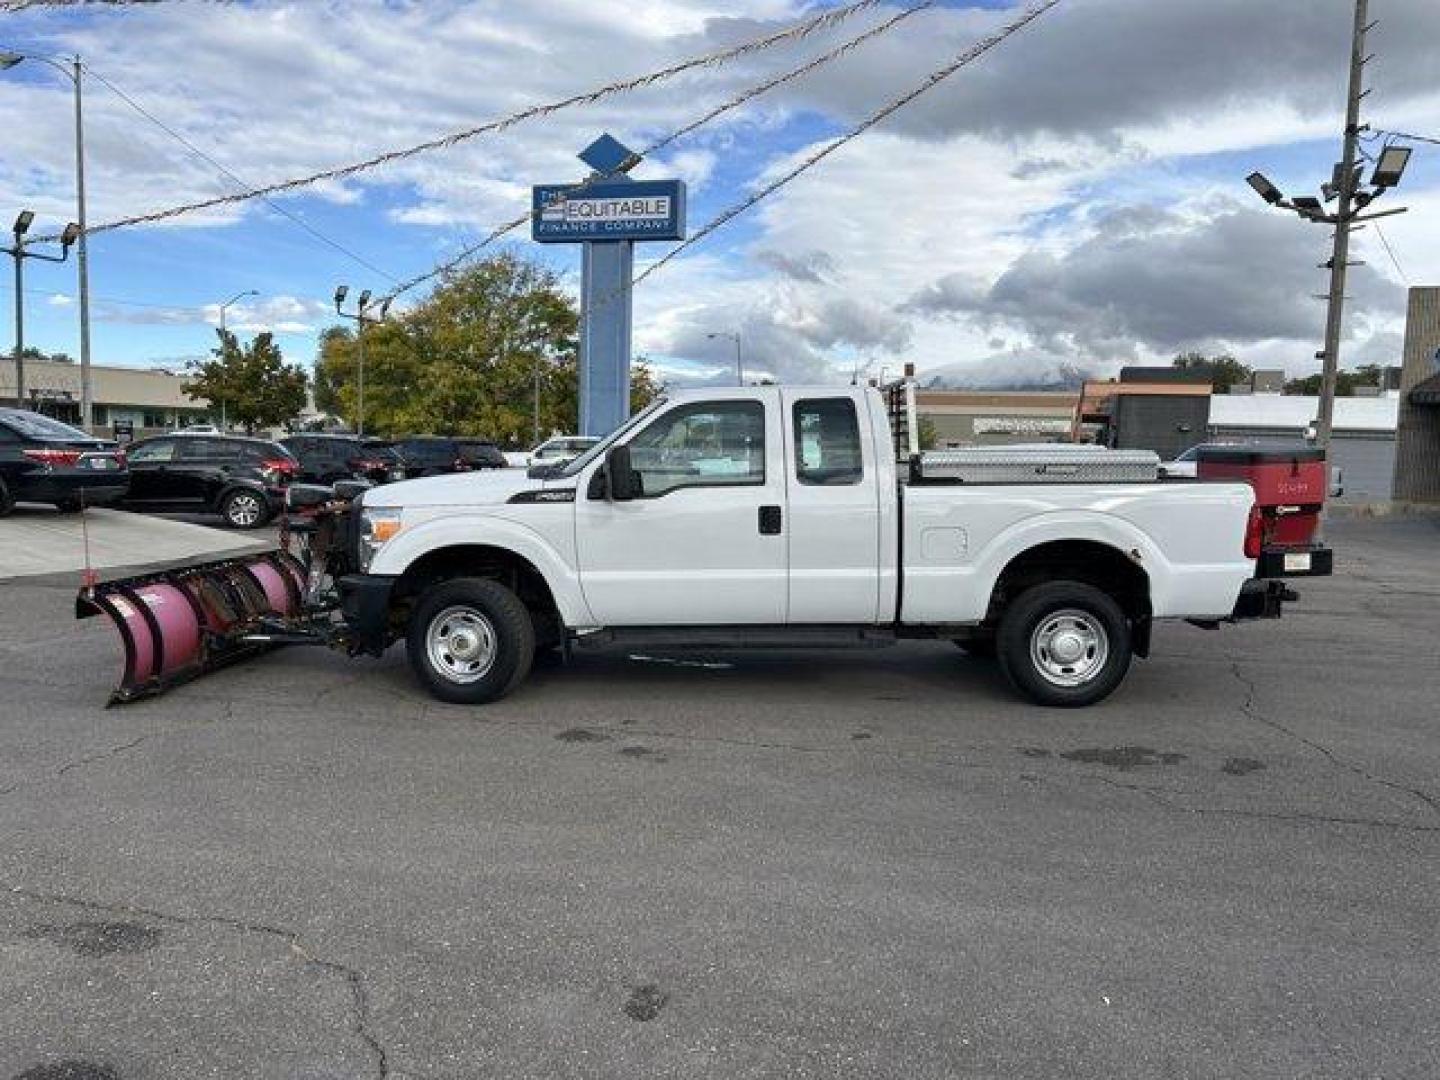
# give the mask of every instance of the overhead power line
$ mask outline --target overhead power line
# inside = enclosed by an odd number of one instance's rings
[[[243,190],[250,190],[253,186],[151,113],[111,81],[88,64],[83,64],[83,70],[106,87],[129,107],[180,144],[193,155],[212,166]],[[393,282],[398,282],[397,278],[320,231],[291,211],[268,197],[259,196],[265,204],[315,238],[365,268]]]
[[[772,89],[789,82],[845,55],[863,43],[889,31],[906,19],[935,6],[937,0],[923,0],[903,10],[866,31],[817,56],[804,64],[754,86],[707,112],[695,120],[659,139],[640,152],[640,158],[648,157],[724,114],[741,106]],[[388,295],[391,299],[456,268],[478,252],[532,220],[540,212],[534,208],[502,224],[440,265],[401,283]],[[590,180],[577,185],[569,194],[577,194],[598,181]]]
[[[1371,134],[1364,136],[1369,138],[1384,137],[1388,140],[1398,140],[1418,142],[1434,145],[1440,145],[1440,138],[1433,137],[1403,132],[1391,131],[1383,129],[1371,129]]]
[[[746,198],[723,212],[635,277],[633,284],[639,284],[684,252],[818,164],[839,149],[883,121],[1058,5],[1062,0],[1043,0],[997,31],[981,39],[954,57],[949,63],[933,72],[920,84],[891,102],[844,134],[834,139],[782,175],[766,184]]]
[[[88,235],[177,217],[188,213],[294,190],[324,181],[341,180],[375,168],[464,142],[481,135],[497,133],[530,119],[547,116],[575,106],[593,103],[615,95],[658,84],[691,70],[714,67],[769,48],[806,37],[839,24],[859,12],[878,5],[882,0],[855,0],[849,4],[823,12],[776,32],[718,51],[694,57],[636,77],[615,82],[542,105],[531,106],[500,118],[400,149],[386,152],[357,162],[233,194],[204,199],[161,210],[136,215],[89,227]]]

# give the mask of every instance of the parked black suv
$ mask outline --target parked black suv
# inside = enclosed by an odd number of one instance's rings
[[[460,437],[455,440],[459,450],[461,459],[471,469],[504,468],[508,463],[501,449],[492,441],[478,438]]]
[[[406,478],[402,460],[389,443],[356,435],[307,433],[285,437],[280,443],[298,460],[300,467],[296,479],[309,483],[332,484],[339,480],[362,479],[378,484]]]
[[[284,506],[285,488],[300,468],[295,458],[279,443],[253,438],[179,433],[149,438],[129,445],[126,456],[130,467],[130,488],[122,503],[127,508],[138,510],[208,512],[219,514],[232,528],[260,528]]]
[[[47,503],[69,513],[84,506],[113,502],[124,494],[129,480],[124,458],[114,442],[95,438],[75,428],[33,411],[0,407],[0,518],[11,512],[16,501]]]

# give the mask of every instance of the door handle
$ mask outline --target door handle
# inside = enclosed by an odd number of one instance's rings
[[[779,535],[782,531],[782,508],[778,505],[763,505],[758,508],[758,519],[759,531],[761,535]]]

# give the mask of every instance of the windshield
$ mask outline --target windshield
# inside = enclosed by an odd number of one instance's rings
[[[655,412],[667,402],[667,398],[659,397],[608,436],[600,440],[586,452],[568,463],[554,475],[558,478],[575,476],[592,462],[604,454],[608,448],[621,436],[627,433]]]

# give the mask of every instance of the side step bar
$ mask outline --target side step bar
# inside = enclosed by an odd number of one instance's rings
[[[737,625],[733,626],[698,626],[620,627],[573,635],[571,646],[578,649],[596,649],[617,646],[690,650],[883,648],[895,644],[897,639],[893,629],[887,626],[861,627],[840,625],[778,626]]]

